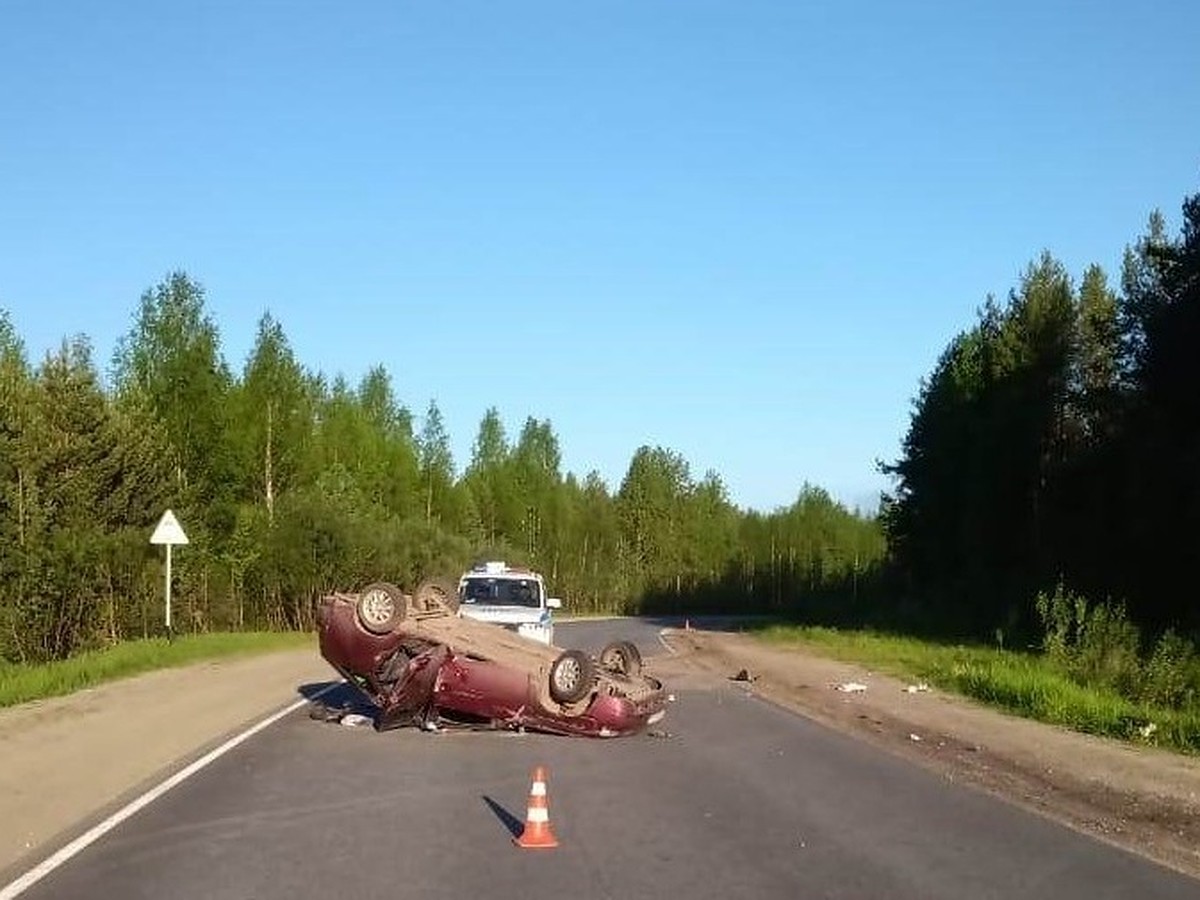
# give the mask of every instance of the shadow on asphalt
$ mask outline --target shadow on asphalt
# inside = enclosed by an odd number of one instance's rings
[[[513,838],[519,837],[524,827],[523,821],[509,811],[499,803],[489,796],[483,795],[482,800],[491,810],[507,829]]]
[[[374,720],[379,712],[358,690],[346,682],[338,680],[300,684],[297,688],[297,693],[312,704],[315,712],[327,711],[336,712],[340,715],[352,713],[367,716]]]

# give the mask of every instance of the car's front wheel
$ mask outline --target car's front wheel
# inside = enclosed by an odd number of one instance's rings
[[[366,631],[379,635],[390,633],[408,614],[408,597],[396,586],[386,582],[378,582],[367,585],[358,596],[355,607],[358,620]]]
[[[595,677],[595,668],[591,657],[579,650],[566,650],[552,664],[549,675],[550,696],[558,703],[575,703],[587,696],[591,690]]]

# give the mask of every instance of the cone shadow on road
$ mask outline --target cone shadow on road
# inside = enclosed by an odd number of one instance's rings
[[[522,833],[524,825],[523,821],[518,817],[514,815],[492,798],[483,794],[482,799],[485,803],[509,831],[513,838],[517,838]]]

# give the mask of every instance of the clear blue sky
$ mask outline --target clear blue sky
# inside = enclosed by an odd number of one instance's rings
[[[231,366],[240,373],[262,312],[273,312],[305,367],[356,381],[372,363],[387,366],[399,397],[418,417],[434,398],[444,414],[460,470],[486,408],[497,406],[512,438],[528,415],[552,420],[568,471],[597,470],[616,488],[636,447],[656,443],[682,453],[697,477],[716,469],[738,504],[766,510],[791,503],[806,479],[854,506],[886,486],[873,460],[896,458],[919,382],[989,292],[1004,295],[1030,260],[1046,247],[1077,273],[1097,261],[1116,277],[1121,252],[1157,207],[1177,229],[1179,202],[1200,189],[1200,2],[755,2],[751,0],[499,2],[488,0],[100,3],[62,0],[5,3],[0,15],[0,298],[35,361],[67,335],[87,334],[105,368],[145,289],[180,267],[203,284]]]

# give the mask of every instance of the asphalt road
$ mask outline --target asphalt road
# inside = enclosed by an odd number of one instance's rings
[[[376,732],[314,721],[301,711],[281,720],[130,819],[22,895],[28,898],[425,898],[819,898],[1105,898],[1200,897],[1200,884],[926,772],[750,696],[735,684],[704,685],[684,681],[657,735],[605,741],[494,733]],[[548,769],[551,825],[561,845],[555,850],[519,850],[510,839],[523,822],[531,770],[539,764]],[[634,638],[646,654],[662,650],[650,623],[622,621],[559,624],[557,644],[595,648],[616,637]]]

